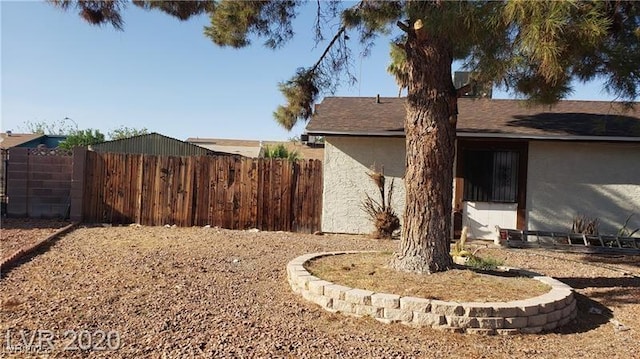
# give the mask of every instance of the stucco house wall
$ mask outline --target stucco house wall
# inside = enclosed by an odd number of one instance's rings
[[[579,213],[587,216],[599,218],[601,234],[616,234],[630,213],[635,213],[629,227],[636,228],[640,227],[640,144],[628,143],[565,142],[531,141],[529,145],[529,154],[527,182],[527,229],[544,230],[569,231],[575,215]]]
[[[328,136],[325,141],[322,228],[323,232],[356,234],[369,233],[374,230],[373,224],[361,208],[361,204],[367,192],[374,200],[379,200],[378,190],[373,182],[367,175],[374,166],[379,170],[383,166],[388,185],[393,177],[394,181],[393,207],[401,218],[404,210],[405,190],[403,178],[405,169],[405,138],[372,137]]]

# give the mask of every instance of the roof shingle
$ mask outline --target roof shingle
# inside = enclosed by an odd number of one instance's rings
[[[533,136],[591,136],[618,137],[640,137],[640,109],[627,109],[621,103],[601,101],[581,101],[569,100],[561,101],[552,106],[530,105],[525,101],[516,100],[481,99],[459,98],[458,103],[459,112],[457,130],[458,134],[507,134],[525,138]],[[342,134],[359,135],[404,136],[405,98],[380,98],[379,104],[374,97],[328,97],[316,106],[314,116],[307,126],[307,133],[319,135]]]
[[[35,134],[31,133],[27,134],[23,133],[13,133],[9,134],[5,133],[0,133],[0,148],[6,149],[18,146],[25,143],[44,136],[45,135],[35,133]]]

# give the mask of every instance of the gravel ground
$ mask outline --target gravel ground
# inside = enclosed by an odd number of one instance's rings
[[[58,220],[42,220],[11,218],[2,218],[1,222],[0,249],[0,259],[3,259],[11,255],[22,247],[33,244],[38,241],[45,238],[59,229],[69,224],[71,222]]]
[[[3,356],[26,356],[7,349],[7,331],[14,347],[21,334],[52,331],[54,345],[49,357],[168,358],[198,357],[351,357],[504,358],[640,358],[640,278],[627,274],[640,272],[638,258],[599,259],[588,264],[581,255],[525,250],[486,249],[484,254],[506,259],[508,265],[528,268],[554,276],[576,287],[580,297],[578,321],[555,332],[538,335],[496,336],[488,337],[446,333],[428,328],[416,329],[397,324],[385,325],[368,318],[355,318],[329,313],[293,294],[286,281],[285,264],[303,253],[336,250],[393,250],[398,242],[378,241],[358,236],[327,235],[318,236],[287,233],[230,231],[210,228],[183,228],[114,227],[110,228],[80,228],[64,236],[46,251],[10,271],[0,282],[2,351]],[[64,351],[63,346],[82,330],[91,335],[83,343],[93,342],[88,351]],[[110,332],[122,339],[119,350],[99,351],[98,346],[106,346],[98,334]],[[618,331],[607,316],[612,316],[630,330]],[[604,314],[588,314],[590,307],[602,310]],[[615,261],[627,263],[619,267]]]

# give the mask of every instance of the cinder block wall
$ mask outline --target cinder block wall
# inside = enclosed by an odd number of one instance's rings
[[[68,154],[61,154],[57,151],[22,148],[11,148],[9,152],[9,157],[7,167],[7,195],[8,199],[7,214],[14,217],[47,218],[63,218],[69,215],[70,197],[71,192],[73,157]]]

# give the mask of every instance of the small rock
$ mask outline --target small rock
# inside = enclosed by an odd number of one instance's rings
[[[171,228],[171,225],[167,224],[163,227],[167,228]]]
[[[614,326],[614,330],[618,332],[623,331],[627,331],[631,329],[618,321],[614,319],[611,319],[610,321],[613,325]]]
[[[177,228],[177,226],[178,225],[174,224],[170,227],[173,228]]]
[[[240,260],[236,258],[235,260],[234,258],[232,262],[235,263],[239,263],[240,261]]]
[[[211,225],[208,224],[203,227],[204,228],[211,228]]]
[[[245,231],[249,232],[254,233],[260,232],[260,230],[256,228],[252,228]]]

